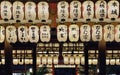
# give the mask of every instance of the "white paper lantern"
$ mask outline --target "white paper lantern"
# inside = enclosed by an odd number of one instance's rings
[[[48,56],[47,61],[48,59],[48,64],[52,64],[52,57],[50,56]]]
[[[41,20],[48,20],[49,18],[49,6],[47,2],[42,1],[38,3],[38,18]]]
[[[23,3],[19,1],[15,1],[13,4],[13,19],[16,20],[23,20],[24,18],[24,4]]]
[[[104,40],[107,42],[112,42],[114,39],[114,26],[112,25],[105,25],[104,28]]]
[[[119,16],[119,2],[116,0],[112,0],[108,2],[108,18],[111,18],[109,19],[113,18],[117,19]]]
[[[59,42],[63,42],[67,41],[67,26],[65,25],[58,25],[57,28],[57,38]]]
[[[79,19],[81,16],[81,3],[78,1],[72,1],[70,4],[70,18],[75,19]]]
[[[115,30],[115,40],[116,42],[120,42],[120,25],[116,25]]]
[[[80,37],[81,41],[86,42],[90,41],[91,37],[90,32],[91,28],[90,30],[90,25],[84,24],[86,25],[81,25],[80,30],[81,34],[80,32]]]
[[[75,56],[75,64],[79,65],[80,63],[80,56]]]
[[[106,59],[106,65],[109,65],[110,63],[110,59]]]
[[[69,15],[68,9],[69,5],[68,2],[64,1],[60,1],[57,6],[57,9],[58,19],[61,19],[59,20],[64,19],[64,20],[68,19]]]
[[[25,64],[29,64],[29,59],[25,59]]]
[[[37,57],[37,61],[36,59],[37,63],[37,65],[40,65],[41,63],[41,58],[43,57]]]
[[[13,63],[14,65],[18,65],[18,61],[19,63],[18,59],[13,59]]]
[[[110,61],[110,65],[115,65],[115,59],[111,59]]]
[[[84,65],[85,64],[85,60],[84,57],[81,57],[81,64]]]
[[[58,56],[54,56],[53,58],[53,62],[54,64],[58,64]]]
[[[88,61],[89,66],[90,65],[92,64],[92,60],[90,58]]]
[[[106,18],[107,14],[107,4],[105,0],[98,0],[95,4],[95,14],[96,18],[101,19],[102,17],[102,19]]]
[[[29,59],[29,64],[33,64],[33,59]]]
[[[84,19],[92,19],[94,16],[94,3],[91,1],[87,1],[83,2],[82,6],[83,10],[82,15]]]
[[[47,58],[48,57],[44,56],[42,58],[42,64],[47,64]]]
[[[101,41],[102,39],[102,26],[100,25],[93,25],[92,28],[92,40],[95,41]]]
[[[12,11],[11,10],[12,4],[8,1],[2,1],[1,4],[1,18],[3,19],[10,20],[12,16]]]
[[[28,30],[27,26],[19,26],[18,29],[18,38],[20,42],[28,42]]]
[[[25,5],[25,16],[26,20],[30,20],[34,21],[36,18],[36,4],[34,2],[30,1],[28,2],[26,2]]]
[[[6,29],[6,40],[10,43],[15,43],[17,41],[16,28],[15,26],[7,26]]]
[[[4,60],[3,58],[1,64],[3,64],[4,66],[5,62],[5,58]]]
[[[69,64],[69,57],[68,56],[64,56],[64,64]]]
[[[29,41],[33,43],[37,43],[39,40],[39,28],[36,26],[29,26]]]
[[[77,42],[79,39],[79,26],[75,24],[71,25],[69,27],[69,40],[72,42]]]
[[[50,26],[44,25],[40,27],[40,38],[42,42],[49,42],[51,38],[51,34],[50,31],[51,31]]]
[[[92,59],[93,65],[97,65],[98,64],[98,60],[97,59],[93,59],[93,61]]]
[[[0,43],[3,43],[5,39],[5,30],[4,26],[0,26]]]
[[[69,58],[69,62],[70,64],[74,64],[75,60],[74,61],[74,56],[70,56]]]
[[[118,59],[116,59],[116,65],[120,65],[120,60]]]

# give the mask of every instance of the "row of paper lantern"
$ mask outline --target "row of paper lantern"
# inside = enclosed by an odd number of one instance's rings
[[[70,25],[69,28],[69,33],[67,29],[68,29],[66,25],[58,25],[57,30],[57,38],[59,42],[65,42],[67,41],[67,37],[69,34],[69,40],[72,42],[77,42],[79,39],[79,37],[81,41],[85,42],[92,41],[90,40],[95,41],[101,41],[103,37],[106,42],[111,42],[115,40],[116,42],[120,42],[120,25],[117,25],[115,26],[111,24],[108,24],[103,27],[101,26],[103,25],[98,24],[94,25],[91,27],[90,25],[86,24],[82,25],[79,27],[78,25],[74,24],[72,25]]]
[[[103,19],[108,17],[108,18],[112,19],[110,18],[116,18],[114,19],[118,18],[119,14],[119,2],[116,0],[112,0],[107,3],[106,2],[105,0],[98,0],[94,5],[94,2],[89,0],[86,0],[88,1],[83,1],[85,2],[81,3],[78,1],[72,1],[70,4],[70,18],[74,19],[78,19],[82,17],[85,19],[90,19],[94,18],[94,13],[95,15],[95,17],[99,19],[102,18],[103,18]],[[57,12],[59,20],[60,19],[67,19],[69,16],[69,6],[68,2],[64,1],[60,1],[62,2],[59,2],[57,8],[58,12]]]
[[[80,39],[80,40],[84,42],[88,42],[92,40],[93,41],[101,41],[103,36],[105,38],[103,39],[107,42],[111,42],[115,40],[116,42],[120,42],[120,25],[116,25],[116,26],[110,24],[106,25],[103,28],[102,26],[98,24],[99,25],[94,25],[91,27],[90,25],[86,24],[82,25],[79,27],[78,25],[74,24],[72,25],[70,25],[69,28],[67,26],[65,25],[58,25],[57,30],[57,38],[59,42],[66,42],[69,34],[69,39],[71,42],[75,42],[79,41],[79,37]],[[51,32],[50,26],[44,25],[40,27],[40,30],[39,27],[35,26],[30,26],[29,28],[26,26],[20,26],[17,28],[14,26],[7,26],[6,29],[3,27],[5,26],[0,26],[0,42],[3,43],[5,39],[5,32],[6,30],[6,39],[9,43],[13,43],[17,42],[17,38],[19,41],[20,42],[28,42],[28,41],[33,43],[37,43],[39,41],[39,37],[42,42],[50,42],[51,37],[51,33],[50,30]],[[67,30],[69,29],[69,31]]]
[[[13,59],[13,63],[14,65],[18,65],[19,63],[19,65],[28,64],[33,64],[33,60],[31,59]]]
[[[22,20],[24,19],[24,15],[25,15],[25,19],[28,20],[34,20],[37,18],[36,14],[37,16],[38,14],[38,19],[43,20],[48,20],[49,18],[49,6],[47,2],[42,1],[40,2],[36,5],[34,2],[30,1],[26,2],[25,5],[21,2],[20,1],[16,1],[12,4],[8,1],[2,1],[1,4],[0,9],[1,7],[1,18],[4,19],[8,19],[8,20],[12,18],[13,15],[13,19],[18,20]],[[70,18],[74,19],[78,19],[81,18],[81,13],[82,15],[82,17],[86,19],[92,19],[94,16],[94,10],[95,10],[95,14],[96,18],[103,18],[103,19],[107,17],[107,12],[108,14],[108,18],[118,18],[119,14],[119,2],[116,0],[112,0],[108,2],[108,5],[105,0],[100,0],[96,2],[94,6],[94,3],[91,1],[85,1],[82,3],[78,1],[72,1],[70,4]],[[57,11],[58,19],[68,19],[69,15],[69,6],[68,2],[64,1],[60,1],[57,5]],[[37,11],[36,9],[37,7]],[[95,6],[95,9],[94,8]],[[11,9],[12,8],[14,9]]]

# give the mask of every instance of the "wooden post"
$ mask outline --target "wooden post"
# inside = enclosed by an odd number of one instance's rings
[[[98,49],[99,53],[98,58],[98,63],[99,71],[98,75],[106,75],[106,52],[105,54],[106,50],[105,52],[106,48],[106,43],[103,38],[102,41],[99,42],[99,47],[98,45],[99,48]]]
[[[89,69],[88,65],[89,67],[88,62],[88,44],[86,42],[84,45],[85,49],[84,47],[85,60],[84,69],[85,67],[85,75],[88,75],[88,67]]]
[[[12,61],[13,61],[12,56],[12,45],[11,47],[10,43],[8,43],[5,39],[4,51],[5,49],[5,67],[6,75],[12,75],[12,64],[13,66]]]
[[[32,56],[33,62],[33,75],[36,75],[36,44],[33,44]]]

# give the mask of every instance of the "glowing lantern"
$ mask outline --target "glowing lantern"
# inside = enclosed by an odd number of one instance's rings
[[[66,21],[64,20],[68,19],[69,14],[68,11],[69,4],[65,1],[60,1],[57,6],[57,10],[58,18],[59,19],[62,21]]]
[[[100,25],[93,25],[92,28],[92,40],[95,41],[101,41],[102,39],[102,26]]]
[[[71,25],[69,27],[69,40],[72,42],[77,42],[79,39],[79,26],[75,24]]]
[[[25,5],[25,16],[26,20],[30,21],[34,21],[36,18],[36,4],[34,2],[28,1],[30,2],[26,2]]]
[[[23,3],[19,1],[15,1],[13,4],[13,18],[18,21],[19,21],[24,19],[24,12],[23,7],[24,9],[24,4]]]
[[[16,28],[15,26],[7,26],[6,29],[6,40],[10,43],[15,43],[17,41]]]
[[[49,42],[51,38],[51,36],[50,29],[51,31],[50,26],[44,25],[40,27],[40,38],[42,42]]]
[[[80,30],[81,34],[80,32],[80,37],[81,41],[87,42],[90,41],[91,38],[89,37],[91,37],[90,32],[91,28],[90,30],[90,25],[82,25],[80,28],[81,32]]]
[[[5,20],[10,20],[12,16],[12,11],[11,10],[12,4],[8,1],[2,1],[1,4],[1,18]]]
[[[0,26],[0,43],[3,43],[5,39],[5,28],[2,26]]]
[[[28,28],[25,26],[19,26],[18,29],[18,38],[20,42],[28,42]]]
[[[47,2],[44,2],[42,1],[38,3],[38,18],[41,20],[48,20],[49,18],[49,6]]]
[[[67,41],[67,26],[65,25],[58,25],[57,28],[57,38],[59,42],[63,42]]]
[[[39,40],[39,28],[36,26],[29,26],[29,41],[33,43],[37,43]]]
[[[81,3],[78,1],[72,1],[70,4],[70,18],[75,19],[79,19],[81,16]]]

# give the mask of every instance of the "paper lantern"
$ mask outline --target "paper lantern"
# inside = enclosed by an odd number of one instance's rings
[[[58,19],[63,20],[61,21],[66,21],[64,20],[68,19],[69,15],[68,10],[69,5],[68,2],[64,1],[60,1],[57,6],[57,11]]]
[[[89,66],[90,65],[92,64],[92,60],[90,58],[88,61]]]
[[[91,1],[84,1],[82,5],[82,9],[83,7],[82,11],[83,9],[82,15],[84,19],[92,19],[94,16],[94,3]]]
[[[18,65],[18,61],[19,63],[18,59],[13,59],[13,63],[14,65]]]
[[[106,59],[106,65],[109,65],[110,63],[110,59]]]
[[[58,56],[54,56],[53,58],[53,62],[54,64],[58,64]]]
[[[0,26],[0,43],[3,43],[5,39],[5,30],[4,26]]]
[[[81,30],[80,33],[81,31],[80,36],[81,41],[86,42],[90,41],[91,38],[89,37],[91,37],[90,32],[91,28],[90,30],[90,25],[84,24],[86,25],[81,25],[80,30]]]
[[[75,24],[71,25],[69,27],[69,40],[72,42],[77,42],[79,39],[79,26]]]
[[[41,57],[37,57],[37,58],[36,62],[37,60],[37,65],[40,65],[41,63]]]
[[[102,26],[100,25],[93,25],[92,28],[92,40],[95,41],[101,41],[102,39]]]
[[[38,18],[41,20],[48,20],[49,18],[49,6],[47,2],[42,1],[38,3]]]
[[[81,57],[81,64],[84,65],[85,63],[85,58],[83,57]]]
[[[15,43],[17,41],[16,28],[15,26],[7,26],[6,29],[6,40],[10,43]]]
[[[93,59],[93,61],[92,59],[93,65],[97,65],[98,64],[98,60],[97,59]]]
[[[25,59],[25,64],[29,64],[29,59]]]
[[[111,59],[110,61],[110,65],[115,65],[115,59]]]
[[[120,25],[116,25],[115,30],[115,40],[116,42],[120,42]]]
[[[29,64],[33,64],[33,59],[29,59]]]
[[[4,60],[3,58],[1,64],[3,64],[4,66],[5,62],[5,58]]]
[[[39,28],[36,26],[29,26],[29,41],[33,43],[37,43],[39,40]]]
[[[69,57],[68,56],[64,56],[64,64],[69,64]]]
[[[100,19],[98,20],[102,19],[101,20],[103,19],[103,21],[105,17],[106,19],[107,13],[107,4],[105,0],[98,0],[95,4],[95,14],[96,18]]]
[[[15,1],[13,4],[13,19],[15,20],[19,20],[19,21],[24,19],[24,4],[23,3],[19,1]]]
[[[20,42],[28,42],[28,30],[27,26],[19,26],[18,29],[18,38]]]
[[[59,42],[63,42],[67,41],[67,26],[65,25],[58,25],[57,28],[57,38]]]
[[[113,19],[111,18],[116,19],[119,17],[119,2],[116,0],[112,0],[108,2],[108,18]]]
[[[51,31],[50,26],[44,25],[40,27],[40,38],[42,42],[49,42],[51,38],[51,34],[50,31]]]
[[[114,26],[112,25],[105,25],[104,28],[104,40],[107,42],[112,42],[114,39]]]
[[[120,65],[120,59],[116,59],[116,65]]]
[[[69,58],[69,62],[70,64],[74,64],[75,60],[74,61],[74,56],[70,56]]]
[[[2,1],[1,4],[1,18],[5,20],[10,20],[12,16],[12,11],[11,10],[12,4],[8,1]]]
[[[36,4],[34,2],[30,1],[28,2],[26,2],[25,5],[25,16],[26,20],[30,21],[34,21],[36,18]]]
[[[80,56],[75,56],[75,64],[79,65],[80,63]]]
[[[43,56],[42,59],[42,64],[47,64],[47,57]]]
[[[81,16],[81,3],[78,1],[72,1],[70,4],[70,18],[75,19],[79,19]]]
[[[48,56],[47,61],[48,59],[48,64],[52,64],[52,57],[50,56]]]

